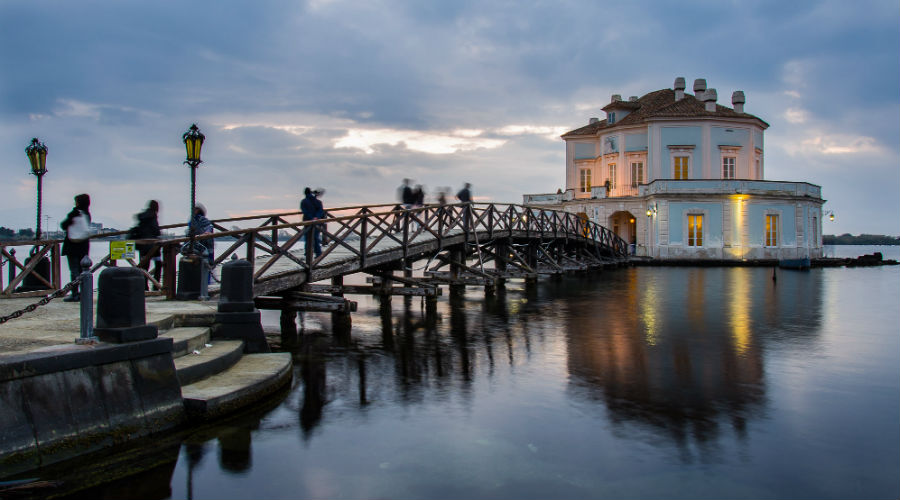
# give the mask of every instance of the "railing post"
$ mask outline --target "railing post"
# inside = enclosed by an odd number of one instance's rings
[[[162,252],[163,254],[163,286],[167,300],[174,300],[176,296],[176,283],[177,279],[176,268],[178,249],[176,244],[168,243],[163,246]]]
[[[490,204],[488,208],[489,212],[488,211],[489,238],[493,239],[494,224],[493,221],[494,208],[494,204]]]
[[[363,219],[361,223],[360,241],[359,245],[360,251],[360,268],[364,268],[366,265],[367,236],[368,215],[363,214]]]
[[[91,272],[92,263],[90,257],[86,256],[80,262],[82,271],[79,277],[80,283],[80,338],[75,341],[79,344],[89,344],[96,343],[98,339],[94,336],[93,327],[93,276]]]
[[[54,243],[51,252],[51,276],[54,289],[58,290],[62,287],[61,270],[61,251],[59,243]]]
[[[16,251],[13,247],[8,251],[11,257],[8,262],[9,264],[9,273],[8,283],[12,283],[16,276],[15,255]],[[10,287],[10,293],[12,290]]]
[[[402,247],[403,263],[404,269],[406,266],[406,260],[408,255],[409,221],[410,215],[409,210],[405,210],[403,214],[403,232]]]
[[[255,266],[255,252],[256,248],[255,244],[256,234],[255,232],[251,232],[246,235],[246,242],[247,246],[246,253],[246,260]]]
[[[305,243],[305,255],[308,273],[307,280],[308,281],[311,275],[314,255],[313,249],[315,244],[315,236],[313,223],[306,226],[303,235]]]
[[[445,206],[441,205],[438,210],[439,210],[438,219],[438,238],[439,248],[443,248],[444,225],[445,217]]]

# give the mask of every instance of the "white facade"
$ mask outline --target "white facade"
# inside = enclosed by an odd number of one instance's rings
[[[732,95],[732,109],[715,103],[716,90],[706,88],[704,79],[695,81],[695,95],[684,93],[684,79],[678,78],[673,89],[665,89],[624,101],[616,95],[605,108],[606,120],[592,118],[588,125],[562,135],[566,143],[566,192],[559,195],[524,195],[525,204],[555,205],[567,211],[584,214],[592,220],[612,230],[634,246],[635,254],[667,259],[716,259],[735,260],[813,258],[822,256],[821,232],[822,208],[821,188],[808,183],[764,181],[764,133],[769,125],[757,117],[743,112],[744,96],[739,90]]]

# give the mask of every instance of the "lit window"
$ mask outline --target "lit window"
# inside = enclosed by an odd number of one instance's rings
[[[643,162],[632,162],[631,166],[632,174],[632,187],[636,187],[644,182],[643,179]]]
[[[591,169],[580,169],[580,192],[585,193],[589,193],[591,190]]]
[[[723,168],[722,179],[735,179],[735,157],[723,157]]]
[[[703,246],[703,215],[688,215],[688,246]]]
[[[676,180],[681,179],[688,179],[688,163],[689,157],[685,156],[675,156],[674,159],[674,177]]]
[[[613,163],[608,165],[609,171],[609,175],[608,179],[610,184],[610,189],[615,189],[616,187],[616,164]]]
[[[778,245],[778,215],[766,215],[766,225],[765,242],[765,246],[770,247],[774,247]]]

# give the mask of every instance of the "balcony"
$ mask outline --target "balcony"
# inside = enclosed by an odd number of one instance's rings
[[[821,187],[810,183],[802,182],[769,181],[759,180],[713,180],[657,180],[645,185],[639,186],[639,196],[674,194],[741,194],[779,196],[796,196],[821,199]]]

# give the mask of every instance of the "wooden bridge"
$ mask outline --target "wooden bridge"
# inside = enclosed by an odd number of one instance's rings
[[[215,238],[215,266],[238,256],[253,264],[254,295],[258,308],[349,311],[350,303],[342,298],[344,293],[435,296],[440,294],[439,284],[455,286],[478,285],[490,290],[509,279],[535,280],[541,274],[555,274],[623,263],[628,259],[627,244],[609,230],[575,214],[513,204],[462,203],[405,209],[395,205],[354,206],[328,209],[324,220],[302,222],[300,212],[282,213],[214,220],[214,233],[195,237],[201,242]],[[0,243],[3,261],[7,262],[5,279],[0,265],[0,297],[44,296],[64,285],[60,272],[60,240],[36,241],[27,262],[9,250],[13,243]],[[147,275],[156,291],[146,292],[175,299],[177,258],[188,237],[145,241],[163,252],[163,273],[160,282]],[[315,226],[323,235],[322,253],[315,257],[312,246],[305,246],[306,234]],[[362,272],[372,276],[367,285],[344,285],[343,276]],[[113,265],[141,266],[133,259],[110,261],[109,254],[93,267]],[[164,232],[184,233],[187,224],[162,226]],[[103,234],[102,238],[125,238],[125,232]],[[214,297],[219,288],[214,283],[208,291]],[[23,282],[31,281],[30,290],[21,291]]]

